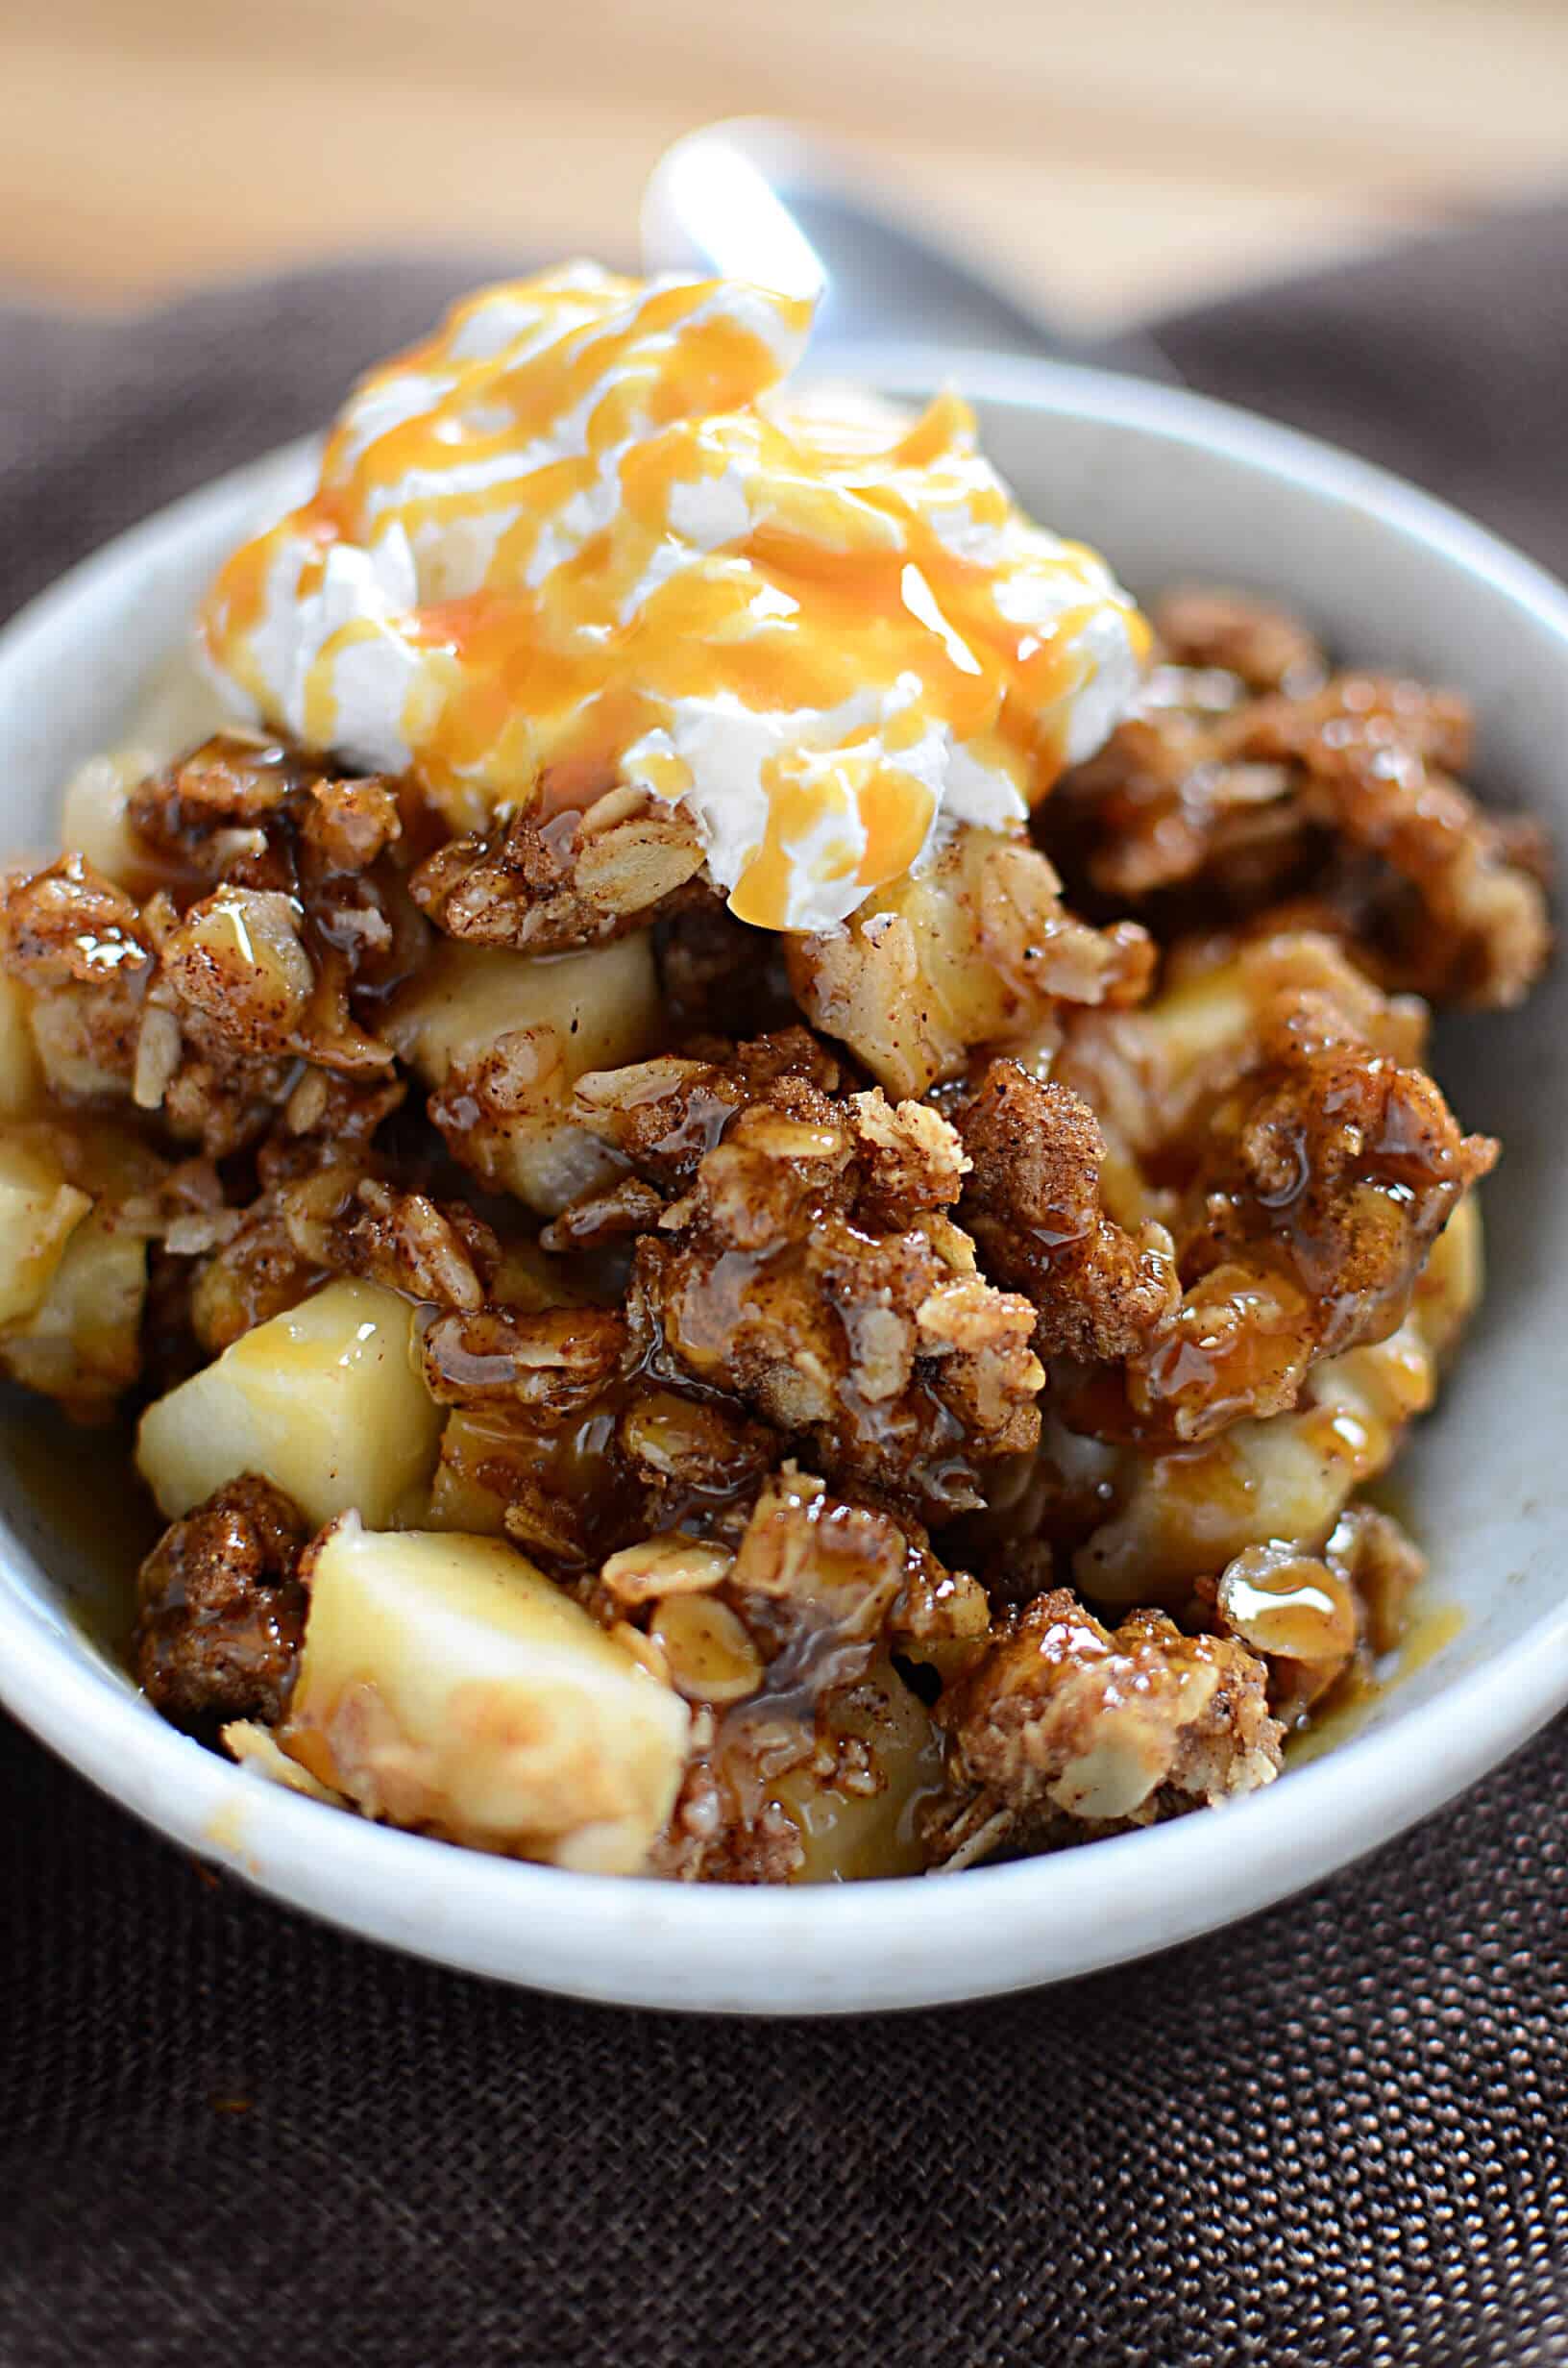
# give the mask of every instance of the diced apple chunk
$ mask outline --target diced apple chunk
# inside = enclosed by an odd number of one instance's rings
[[[492,1539],[423,1531],[375,1535],[348,1515],[319,1540],[306,1565],[310,1602],[300,1672],[280,1743],[295,1762],[368,1813],[474,1846],[592,1873],[636,1873],[669,1816],[684,1766],[690,1714],[684,1705],[515,1549]]]
[[[19,982],[0,974],[0,1120],[23,1120],[37,1114],[43,1096],[42,1072],[32,1032],[30,993]]]
[[[41,1302],[25,1320],[8,1327],[0,1341],[0,1366],[25,1386],[58,1399],[85,1419],[105,1414],[140,1370],[139,1328],[147,1280],[147,1244],[132,1232],[117,1229],[96,1209],[75,1227]]]
[[[480,1407],[453,1410],[444,1429],[427,1516],[430,1528],[443,1532],[461,1532],[498,1538],[505,1535],[504,1516],[508,1500],[504,1484],[512,1458],[519,1450],[527,1455],[530,1446],[515,1420],[508,1421],[506,1409]]]
[[[236,730],[233,707],[197,662],[193,639],[179,646],[158,665],[145,682],[128,724],[130,746],[117,759],[128,766],[139,763],[147,772],[170,764],[215,734]],[[64,844],[76,844],[67,833]]]
[[[66,1182],[61,1169],[41,1145],[0,1135],[0,1324],[12,1324],[31,1317],[43,1302],[71,1235],[92,1205],[88,1196]]]
[[[401,998],[385,1027],[388,1040],[429,1084],[440,1084],[453,1066],[467,1065],[490,1052],[501,1035],[549,1025],[563,1039],[563,1062],[572,1079],[591,1069],[614,1066],[642,1056],[654,1021],[658,1000],[649,938],[645,931],[576,953],[536,958],[501,949],[444,941],[412,989]]]
[[[613,1483],[613,1456],[603,1436],[602,1418],[591,1416],[564,1431],[542,1433],[516,1405],[492,1401],[453,1409],[446,1425],[424,1524],[432,1529],[496,1536],[510,1534],[527,1549],[574,1560],[583,1546],[583,1524],[577,1509],[592,1506]]]
[[[129,818],[129,798],[154,769],[153,759],[142,751],[124,751],[90,758],[67,780],[62,802],[61,839],[65,848],[80,851],[94,871],[142,898],[166,877],[173,867],[159,864],[152,850],[139,839]]]
[[[772,1784],[772,1793],[799,1830],[804,1856],[791,1880],[797,1884],[918,1874],[924,1862],[916,1818],[919,1803],[941,1789],[943,1742],[928,1711],[886,1658],[877,1659],[864,1682],[832,1707],[827,1725],[840,1758],[853,1771],[847,1784],[836,1772],[823,1773],[818,1757],[788,1769]]]
[[[151,1406],[142,1418],[137,1452],[139,1466],[166,1517],[179,1517],[223,1484],[247,1472],[258,1472],[291,1497],[313,1527],[354,1508],[372,1524],[386,1525],[417,1513],[435,1457],[442,1418],[420,1377],[413,1344],[414,1310],[402,1296],[366,1282],[338,1280],[291,1310],[245,1333],[212,1364]]]
[[[564,1110],[576,1078],[591,1069],[611,1068],[645,1056],[655,1045],[659,1000],[649,935],[643,931],[573,954],[534,958],[506,950],[452,942],[441,944],[426,972],[401,999],[383,1025],[386,1038],[429,1086],[440,1088],[453,1071],[486,1061],[502,1038],[527,1037],[527,1087],[496,1134],[484,1150],[491,1180],[544,1214],[553,1214],[614,1172],[614,1161],[591,1135],[565,1121]]]

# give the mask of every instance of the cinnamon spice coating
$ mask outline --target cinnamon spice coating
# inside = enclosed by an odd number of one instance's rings
[[[686,1773],[647,1871],[678,1880],[768,1882],[962,1866],[1153,1822],[1273,1781],[1286,1733],[1394,1648],[1422,1558],[1391,1518],[1358,1498],[1427,1405],[1481,1288],[1475,1191],[1499,1147],[1463,1129],[1424,1065],[1430,1005],[1516,1003],[1549,953],[1542,840],[1462,787],[1472,730],[1462,700],[1388,675],[1335,672],[1311,630],[1279,609],[1200,587],[1159,610],[1160,656],[1137,713],[1040,808],[1031,839],[962,826],[834,934],[786,941],[736,923],[713,892],[685,809],[602,782],[579,810],[566,782],[480,833],[446,836],[413,781],[346,777],[297,749],[236,730],[131,787],[108,876],[79,853],[0,881],[0,990],[19,1048],[0,1115],[0,1190],[20,1213],[0,1273],[0,1368],[86,1418],[167,1388],[345,1276],[413,1304],[410,1356],[438,1442],[410,1522],[509,1541],[691,1711]],[[285,1712],[307,1629],[308,1527],[275,1476],[247,1464],[171,1527],[141,1571],[135,1665],[156,1707],[206,1736],[235,1720],[257,1765],[309,1784],[267,1740]]]
[[[168,1530],[140,1567],[134,1655],[137,1678],[156,1707],[179,1725],[253,1717],[271,1724],[280,1716],[291,1687],[305,1626],[306,1595],[295,1574],[309,1533],[296,1508],[265,1480],[249,1473],[239,1477]]]
[[[1066,1355],[1087,1363],[1132,1358],[1168,1329],[1180,1295],[1173,1243],[1165,1227],[1150,1220],[1131,1233],[1105,1214],[1099,1190],[1106,1142],[1090,1104],[1063,1083],[1034,1077],[1015,1060],[993,1060],[975,1094],[958,1106],[954,1118],[969,1159],[970,1173],[962,1210],[989,1270],[1023,1291],[1038,1311],[1033,1344],[1042,1359]]]

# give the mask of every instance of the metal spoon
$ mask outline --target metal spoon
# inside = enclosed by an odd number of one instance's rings
[[[645,190],[640,220],[645,259],[650,269],[673,269],[746,278],[819,303],[813,343],[819,359],[837,346],[891,341],[1071,359],[1090,358],[1046,319],[1014,300],[882,201],[872,185],[840,155],[780,118],[747,117],[717,122],[683,136],[659,159]],[[1115,339],[1116,366],[1173,382],[1179,375],[1151,335],[1136,331]]]

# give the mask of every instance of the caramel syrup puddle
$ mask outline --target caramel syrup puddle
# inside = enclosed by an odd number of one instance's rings
[[[1337,1682],[1301,1727],[1286,1738],[1286,1771],[1309,1764],[1358,1734],[1374,1709],[1448,1646],[1463,1631],[1468,1616],[1458,1604],[1421,1604],[1420,1591],[1402,1642],[1380,1660],[1371,1675],[1354,1669]]]

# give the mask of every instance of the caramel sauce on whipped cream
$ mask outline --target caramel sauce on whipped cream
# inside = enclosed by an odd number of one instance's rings
[[[505,806],[579,807],[619,779],[691,808],[715,879],[741,919],[773,930],[822,930],[921,861],[957,823],[1017,828],[1061,770],[1100,746],[1136,693],[1148,631],[1098,555],[1030,522],[978,449],[972,413],[949,393],[917,416],[853,390],[788,390],[812,325],[809,305],[741,282],[634,282],[581,263],[482,291],[458,306],[430,339],[364,378],[333,426],[311,498],[229,559],[200,622],[205,654],[224,689],[266,724],[367,769],[414,773],[452,827],[478,827]]]

